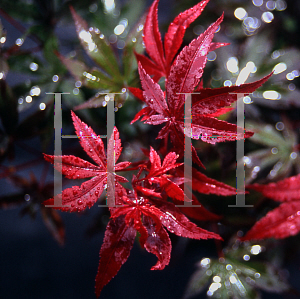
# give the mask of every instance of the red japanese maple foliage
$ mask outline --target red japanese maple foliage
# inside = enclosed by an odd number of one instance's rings
[[[246,186],[249,189],[253,189],[260,192],[265,196],[271,199],[278,201],[283,202],[280,206],[269,212],[253,226],[243,238],[241,238],[242,241],[254,239],[264,239],[272,237],[278,239],[285,238],[299,233],[300,229],[300,175],[296,175],[282,180],[276,183],[270,183],[266,185],[255,184]]]
[[[184,182],[183,178],[166,173],[182,164],[175,161],[179,157],[173,151],[167,154],[162,163],[159,154],[151,147],[150,152],[150,159],[148,163],[139,165],[140,171],[132,180],[133,191],[124,188],[119,182],[127,182],[126,178],[114,174],[115,188],[115,206],[110,207],[111,219],[107,226],[103,244],[100,251],[100,261],[96,278],[96,295],[99,296],[102,289],[117,273],[128,257],[138,231],[140,235],[140,242],[141,246],[158,257],[158,262],[151,270],[161,270],[170,262],[171,242],[165,229],[179,236],[197,239],[206,239],[210,238],[223,239],[218,235],[200,228],[194,224],[172,203],[167,201],[167,196],[181,201],[185,199],[184,191],[178,186]],[[94,131],[71,112],[76,133],[85,152],[95,161],[96,165],[77,157],[71,155],[58,157],[44,154],[46,160],[54,164],[55,168],[60,171],[69,179],[92,178],[78,186],[63,190],[62,194],[57,195],[61,200],[63,206],[53,207],[63,211],[78,212],[95,204],[108,182],[107,160],[102,140]],[[122,149],[118,131],[115,127],[113,133],[108,142],[114,144],[115,158],[114,171],[124,170],[131,162],[124,162],[116,163],[121,154]],[[54,205],[54,198],[44,201],[45,205]],[[144,178],[140,178],[143,171],[148,173]],[[207,211],[208,216],[215,216]],[[205,215],[205,208],[201,213]]]
[[[53,163],[55,168],[60,171],[69,179],[81,179],[91,177],[91,179],[82,183],[80,187],[76,186],[63,190],[62,194],[57,195],[64,207],[53,207],[56,209],[73,212],[81,211],[88,207],[93,206],[103,192],[104,188],[107,184],[107,160],[103,143],[100,137],[97,136],[94,131],[78,118],[72,110],[72,117],[76,133],[79,139],[81,146],[88,155],[91,158],[98,164],[96,165],[72,155],[58,157],[44,154],[45,159],[50,162]],[[109,142],[114,142],[115,158],[115,164],[121,154],[122,149],[118,131],[115,127]],[[127,179],[119,175],[115,175],[116,185],[116,195],[122,194],[123,186],[118,182],[127,182]],[[131,164],[130,162],[122,162],[115,165],[113,170],[118,171],[122,170]],[[45,205],[54,205],[54,197],[44,202]]]
[[[173,59],[181,46],[185,32],[189,26],[202,12],[209,1],[207,0],[202,1],[191,8],[179,14],[171,23],[164,38],[164,48],[158,26],[158,22],[157,13],[159,0],[155,0],[150,8],[145,22],[144,31],[144,41],[147,52],[151,59],[150,59],[143,55],[136,53],[136,57],[148,74],[153,75],[153,79],[156,83],[161,77],[168,77]],[[227,45],[226,43],[211,43],[209,51],[212,51],[219,47]]]
[[[108,224],[100,254],[100,261],[96,278],[96,295],[99,296],[102,289],[117,273],[128,257],[136,235],[136,231],[140,233],[139,241],[142,248],[145,248],[147,251],[156,255],[158,259],[157,263],[150,270],[162,270],[169,263],[171,251],[171,242],[165,228],[176,235],[195,239],[206,239],[210,238],[221,239],[219,235],[200,228],[188,220],[188,218],[172,203],[162,200],[155,199],[150,196],[138,196],[136,191],[128,191],[127,195],[122,198],[124,205],[115,209],[110,218],[112,218]]]
[[[164,49],[158,27],[157,14],[158,0],[155,0],[150,9],[144,27],[144,40],[147,52],[151,59],[145,56],[136,54],[139,63],[138,67],[142,88],[129,88],[134,95],[148,105],[137,113],[132,123],[140,118],[148,124],[156,125],[165,124],[157,136],[166,144],[165,149],[157,152],[151,147],[145,154],[149,156],[149,161],[135,162],[131,170],[138,170],[131,180],[132,190],[126,188],[120,183],[128,181],[123,177],[115,173],[119,171],[126,171],[131,162],[118,162],[122,149],[118,131],[116,127],[108,142],[108,149],[115,149],[114,161],[108,161],[101,138],[72,112],[72,117],[76,133],[84,150],[96,165],[75,156],[56,156],[44,155],[46,160],[54,164],[55,168],[63,173],[67,178],[76,179],[91,178],[78,186],[66,189],[60,194],[56,195],[63,205],[55,208],[63,211],[78,212],[94,205],[106,187],[113,183],[115,206],[109,206],[111,215],[100,252],[100,259],[96,280],[96,295],[99,296],[103,287],[115,276],[128,257],[138,231],[140,246],[159,258],[151,270],[161,270],[170,262],[171,244],[167,231],[183,237],[198,239],[222,239],[219,235],[198,227],[188,219],[185,215],[200,220],[217,220],[221,217],[200,206],[198,200],[194,194],[189,199],[182,188],[185,183],[195,191],[207,194],[234,195],[239,191],[232,187],[207,177],[195,168],[192,169],[192,179],[185,178],[182,163],[176,162],[183,157],[185,135],[213,144],[218,142],[242,139],[252,136],[252,132],[246,131],[240,133],[237,126],[217,119],[216,117],[232,109],[227,107],[237,100],[236,93],[249,94],[262,85],[270,75],[255,82],[236,86],[211,89],[202,87],[201,79],[209,52],[226,44],[212,42],[215,33],[223,19],[223,15],[203,33],[177,54],[182,42],[186,28],[199,16],[209,0],[205,0],[177,16],[170,26],[164,40]],[[191,109],[192,121],[190,131],[186,130],[184,120],[185,93],[193,93]],[[193,162],[204,167],[198,156],[195,148],[191,146]],[[166,90],[165,93],[157,82],[164,75]],[[190,200],[192,207],[178,207],[174,205]],[[47,205],[53,205],[56,201],[52,198],[44,202]],[[168,140],[174,148],[168,149]],[[164,157],[162,161],[160,155]]]
[[[215,33],[223,19],[223,15],[204,32],[197,37],[177,55],[172,63],[174,57],[180,47],[185,30],[194,19],[199,16],[208,1],[203,1],[178,16],[171,24],[165,38],[165,54],[164,54],[157,21],[157,12],[158,0],[155,0],[151,7],[144,26],[144,40],[147,52],[155,64],[145,57],[138,56],[139,64],[139,72],[143,91],[137,88],[129,88],[134,95],[146,103],[147,107],[139,111],[131,123],[133,123],[143,116],[142,121],[148,124],[157,125],[164,124],[157,137],[158,139],[170,138],[175,151],[182,156],[184,151],[184,135],[213,144],[219,142],[237,140],[251,137],[254,133],[240,129],[235,125],[218,119],[215,117],[229,110],[225,108],[237,100],[237,93],[249,94],[257,89],[269,78],[271,74],[255,82],[238,86],[215,88],[217,89],[202,88],[201,79],[207,59],[207,54],[212,50],[226,44],[216,44],[212,42]],[[185,93],[194,93],[198,93],[192,95],[192,104],[191,111],[192,117],[191,130],[185,130],[184,115]],[[165,77],[166,92],[164,93],[157,83],[158,72]],[[203,166],[197,155],[196,150],[192,146],[192,153],[193,161],[199,165]],[[154,75],[153,79],[149,75]]]

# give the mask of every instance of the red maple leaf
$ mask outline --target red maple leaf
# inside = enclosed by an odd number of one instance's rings
[[[143,101],[149,106],[144,108],[139,112],[131,123],[143,116],[142,120],[146,123],[155,125],[164,124],[164,127],[160,131],[157,138],[163,139],[169,136],[176,152],[182,156],[184,151],[184,136],[185,134],[194,139],[200,139],[203,141],[214,144],[217,142],[237,140],[250,137],[254,134],[246,130],[244,134],[239,132],[237,126],[228,122],[219,120],[211,115],[218,112],[225,106],[227,106],[237,100],[236,93],[241,93],[248,94],[254,91],[266,81],[271,75],[267,76],[258,81],[237,86],[212,89],[199,89],[200,94],[192,96],[192,118],[191,129],[192,133],[185,130],[184,119],[184,104],[185,100],[184,95],[176,93],[188,92],[192,92],[198,83],[194,81],[193,85],[181,83],[187,79],[189,71],[182,73],[182,80],[179,76],[179,71],[172,71],[166,86],[167,101],[159,85],[153,81],[139,63],[139,69],[141,81],[143,89]],[[199,165],[203,166],[196,154],[196,150],[192,146],[193,161],[198,162]],[[177,69],[182,59],[178,57],[172,67]],[[141,94],[135,89],[130,89],[136,94]],[[190,71],[190,65],[186,68]],[[190,60],[187,56],[185,59]],[[206,55],[204,59],[206,62]]]
[[[214,179],[208,177],[194,168],[192,168],[192,180],[191,185],[190,185],[193,190],[203,194],[212,194],[225,196],[229,196],[236,195],[237,191],[239,193],[240,191],[235,188],[224,183],[218,181]],[[184,171],[183,167],[180,167],[176,169],[176,174],[180,177],[184,176]]]
[[[171,175],[165,173],[170,170],[182,165],[184,163],[175,163],[178,156],[175,152],[171,152],[166,155],[162,164],[161,159],[157,152],[150,146],[150,151],[149,156],[151,168],[147,170],[147,166],[143,167],[148,172],[147,176],[142,179],[133,181],[133,184],[136,189],[143,194],[150,195],[149,189],[148,189],[137,184],[139,183],[147,181],[149,186],[156,184],[160,186],[159,192],[165,192],[167,196],[179,200],[185,200],[190,201],[190,199],[186,198],[183,191],[183,190],[178,186],[184,182],[184,177],[174,177]],[[161,197],[160,195],[155,197]]]
[[[201,221],[208,220],[218,220],[222,217],[215,214],[202,207],[197,199],[193,194],[191,199],[186,197],[182,188],[185,181],[189,187],[195,191],[205,194],[213,194],[225,196],[235,195],[242,192],[233,187],[208,177],[198,171],[194,168],[192,168],[192,180],[187,180],[184,176],[184,169],[182,165],[184,163],[175,163],[178,156],[173,151],[167,154],[162,164],[160,157],[156,151],[151,146],[150,152],[144,151],[146,156],[149,156],[149,164],[141,164],[140,167],[148,173],[144,178],[133,180],[134,187],[141,195],[152,196],[159,198],[164,197],[166,200],[169,195],[175,204],[180,206],[180,210],[186,215],[190,217]],[[183,200],[192,202],[192,207],[183,207],[182,202]],[[147,187],[143,187],[139,185],[141,182],[148,183]],[[165,173],[170,170],[169,174]],[[154,185],[156,184],[157,188]]]
[[[166,93],[164,93],[160,87],[150,76],[144,68],[144,64],[139,61],[139,71],[143,92],[136,88],[130,88],[131,92],[146,103],[147,107],[143,108],[135,117],[131,124],[143,116],[142,121],[148,124],[156,125],[165,124],[156,138],[162,139],[170,137],[172,143],[176,152],[182,157],[184,152],[184,135],[210,143],[243,139],[252,136],[252,132],[241,130],[235,125],[215,118],[219,114],[224,112],[224,107],[228,106],[237,100],[237,93],[249,94],[262,85],[271,75],[271,74],[253,83],[243,84],[239,86],[225,87],[214,89],[202,89],[200,82],[207,59],[207,55],[213,45],[212,41],[214,34],[219,26],[223,19],[223,15],[203,33],[199,37],[195,39],[178,54],[170,67],[170,71],[166,79]],[[144,34],[144,38],[145,44],[150,56],[156,62],[156,68],[162,67],[166,70],[161,41],[157,25],[157,15],[154,13],[157,9],[158,1],[156,0],[151,7],[145,23]],[[192,95],[192,104],[191,111],[192,117],[191,130],[185,130],[184,113],[185,93],[192,93],[197,90],[197,95]],[[192,153],[193,161],[203,166],[197,155],[195,148],[192,146]],[[175,22],[169,26],[176,28],[173,32],[182,32],[182,27],[173,25],[181,22]],[[208,1],[202,1],[199,5],[200,13]],[[170,50],[168,55],[174,56],[177,51]],[[171,40],[171,34],[167,35],[167,40]],[[174,39],[169,44],[176,43]],[[186,12],[185,16],[190,15]]]
[[[209,52],[226,44],[212,43],[213,36],[223,19],[223,15],[204,32],[195,39],[176,56],[181,45],[186,28],[199,16],[209,0],[205,0],[179,15],[170,25],[163,44],[158,28],[157,13],[158,0],[155,0],[151,7],[144,26],[144,42],[150,59],[136,53],[139,64],[139,73],[143,90],[131,88],[132,93],[148,105],[137,113],[132,123],[142,117],[143,122],[154,125],[165,124],[157,136],[167,142],[170,137],[175,152],[166,153],[163,161],[154,149],[150,148],[148,163],[140,163],[138,176],[133,176],[132,183],[134,192],[125,189],[119,182],[128,182],[125,178],[108,172],[108,168],[118,172],[127,167],[131,162],[116,163],[121,153],[121,143],[116,127],[108,143],[108,148],[113,146],[115,151],[115,159],[108,161],[102,140],[72,112],[73,122],[82,147],[96,165],[74,156],[55,156],[45,155],[45,159],[50,162],[68,178],[92,178],[79,186],[65,189],[58,197],[65,207],[54,207],[66,211],[80,211],[93,205],[100,196],[106,185],[114,179],[115,187],[116,206],[110,210],[111,215],[100,252],[100,260],[96,277],[95,292],[98,297],[103,287],[116,275],[129,256],[138,231],[140,246],[157,256],[158,260],[151,270],[162,270],[169,264],[172,246],[167,230],[179,236],[196,239],[222,239],[219,235],[200,228],[190,221],[175,204],[183,200],[188,200],[180,186],[185,182],[180,167],[181,163],[176,163],[178,155],[182,157],[185,149],[184,144],[185,136],[211,143],[241,139],[252,136],[252,132],[246,131],[240,133],[237,126],[217,119],[217,116],[233,108],[225,108],[237,100],[236,93],[249,94],[263,84],[271,74],[256,82],[237,86],[212,89],[204,89],[201,80]],[[231,195],[237,193],[234,188],[209,178],[193,168],[193,177],[190,183],[195,191],[208,194]],[[294,232],[298,231],[298,212],[291,214],[292,210],[300,208],[299,202],[293,201],[281,205],[284,209],[280,216],[290,215]],[[193,95],[191,108],[192,120],[190,132],[185,129],[184,114],[185,93],[195,92],[199,93]],[[220,218],[201,207],[185,208],[188,215],[199,220],[210,218],[216,220]],[[277,236],[283,237],[287,226],[279,217],[277,229],[283,234]],[[166,76],[166,91],[164,92],[156,82],[161,76]],[[191,146],[193,161],[203,166],[197,155],[195,148]],[[276,211],[266,222],[273,233],[272,220],[278,216]],[[43,203],[51,205],[56,201],[52,198]],[[199,204],[195,196],[192,196],[192,204]],[[174,204],[166,200],[168,196],[174,199]],[[143,170],[147,172],[145,177],[139,178]]]
[[[209,1],[210,0],[204,0],[187,10],[179,14],[171,23],[164,38],[164,47],[163,45],[158,26],[158,6],[159,0],[155,0],[151,6],[144,25],[144,42],[147,52],[150,57],[150,59],[143,55],[136,53],[136,57],[148,74],[153,75],[153,79],[156,83],[163,76],[167,78],[169,75],[172,62],[174,58],[181,46],[185,32],[190,25],[202,12]],[[212,51],[219,47],[227,45],[226,43],[211,43],[209,51]]]
[[[280,206],[269,212],[252,227],[243,238],[241,238],[242,241],[254,239],[264,239],[272,237],[278,239],[285,238],[299,233],[300,229],[300,173],[299,175],[290,177],[275,183],[270,183],[266,185],[253,184],[246,187],[249,189],[253,189],[261,192],[265,196],[271,199],[283,202]]]
[[[88,207],[93,206],[102,193],[107,183],[107,160],[103,143],[100,137],[96,135],[94,131],[77,117],[72,110],[71,113],[76,133],[82,147],[89,157],[93,159],[97,165],[91,163],[82,159],[72,155],[54,156],[44,154],[45,159],[53,164],[55,168],[61,172],[69,179],[80,179],[92,177],[90,180],[86,181],[79,186],[73,186],[62,191],[62,194],[57,195],[61,201],[63,207],[53,207],[56,209],[73,212],[81,211]],[[114,143],[115,158],[114,163],[116,163],[121,153],[122,149],[118,131],[116,127],[114,127],[113,136],[110,136],[109,143]],[[111,174],[114,178],[116,182],[115,190],[116,192],[116,203],[119,198],[125,190],[119,182],[127,182],[127,179],[121,176]],[[119,171],[130,165],[130,162],[120,162],[114,166],[114,171]],[[54,197],[44,202],[45,205],[54,205]]]
[[[123,197],[124,205],[115,209],[108,224],[105,234],[104,241],[100,251],[100,260],[96,280],[96,295],[99,296],[102,289],[117,273],[121,267],[126,261],[130,253],[137,231],[140,235],[139,242],[147,251],[156,255],[158,259],[157,263],[150,270],[163,270],[169,263],[171,251],[171,242],[165,228],[176,235],[195,239],[207,239],[211,238],[218,239],[222,239],[219,235],[205,230],[198,227],[187,219],[174,204],[161,200],[157,200],[144,197],[138,197],[136,193],[129,192],[126,197]]]
[[[115,174],[117,205],[110,209],[111,213],[111,219],[107,226],[103,244],[100,251],[100,260],[96,277],[95,292],[98,297],[102,289],[117,273],[129,256],[137,231],[140,235],[140,245],[148,251],[156,255],[158,259],[157,263],[150,269],[155,270],[161,270],[169,263],[171,251],[171,241],[165,228],[176,235],[196,239],[207,239],[211,238],[222,239],[219,235],[200,228],[193,223],[172,203],[168,202],[162,198],[161,193],[164,189],[169,196],[173,196],[172,190],[181,189],[177,186],[182,183],[182,178],[175,178],[165,173],[183,164],[176,162],[178,155],[173,152],[168,153],[162,163],[158,153],[150,147],[150,165],[148,169],[146,164],[140,165],[141,169],[145,169],[149,174],[141,180],[134,176],[132,182],[136,191],[127,190],[118,182],[126,182],[125,178]],[[109,139],[108,148],[113,148],[115,152],[114,161],[107,161],[103,143],[100,137],[96,135],[94,131],[83,122],[72,112],[72,117],[76,133],[84,150],[97,164],[96,165],[75,156],[55,156],[45,155],[45,159],[53,164],[56,169],[60,171],[68,178],[74,179],[91,177],[93,178],[77,186],[63,190],[62,194],[57,195],[62,201],[62,205],[70,205],[53,208],[73,212],[82,210],[93,205],[99,197],[111,178],[107,170],[115,164],[114,171],[122,170],[130,164],[129,162],[116,163],[121,153],[121,144],[118,131],[114,128],[113,136]],[[47,205],[53,205],[54,197],[43,203]],[[147,188],[140,186],[140,182],[148,182]],[[160,189],[156,190],[155,184],[160,185]],[[138,196],[137,192],[142,193],[143,196]]]
[[[277,182],[278,183],[273,183],[273,182],[266,185],[255,184],[249,185],[246,186],[247,189],[252,189],[260,192],[265,196],[269,198],[274,200],[283,202],[288,201],[293,201],[300,200],[300,173],[299,175],[290,177]]]

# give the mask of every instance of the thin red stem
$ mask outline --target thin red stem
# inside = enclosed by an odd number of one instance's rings
[[[0,7],[0,15],[4,18],[18,30],[23,34],[25,34],[27,30],[25,27],[13,18],[2,9]],[[42,44],[41,40],[36,36],[32,34],[29,37],[35,42],[38,44]]]
[[[25,34],[27,30],[24,26],[9,15],[6,11],[1,8],[0,9],[0,15],[4,18],[17,29],[23,34]],[[38,44],[42,44],[42,41],[36,36],[32,34],[31,33],[29,37]]]
[[[4,178],[17,171],[19,171],[26,168],[31,167],[36,164],[43,162],[42,158],[39,158],[28,162],[26,162],[22,164],[14,166],[1,166],[2,169],[6,169],[1,173],[0,174],[0,179]]]

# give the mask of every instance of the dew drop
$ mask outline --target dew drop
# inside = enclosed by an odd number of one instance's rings
[[[294,235],[295,234],[297,233],[297,230],[294,229],[296,229],[296,225],[292,225],[288,228],[292,231],[290,233]]]
[[[250,256],[247,254],[243,256],[243,258],[245,261],[249,261],[250,260]]]
[[[291,160],[292,159],[296,159],[297,157],[297,153],[296,152],[292,152],[290,155]]]
[[[200,261],[200,265],[203,267],[209,267],[210,265],[210,259],[208,258],[204,258]]]
[[[255,273],[254,277],[255,275],[255,278],[260,278],[261,274],[260,276],[260,273],[256,272],[258,273]]]
[[[82,205],[83,203],[83,201],[79,199],[77,202],[78,205]],[[78,207],[78,209],[79,209],[79,208]]]
[[[25,194],[24,198],[26,202],[27,201],[30,201],[30,195],[29,194]]]
[[[231,269],[232,271],[232,265],[231,264],[227,264],[226,266],[226,270],[230,271]]]

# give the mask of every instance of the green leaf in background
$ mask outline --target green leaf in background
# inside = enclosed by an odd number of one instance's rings
[[[249,130],[255,133],[249,140],[253,142],[261,145],[267,148],[257,150],[246,154],[243,161],[239,161],[240,164],[245,162],[246,168],[246,183],[253,181],[257,176],[259,172],[272,167],[268,175],[267,179],[276,179],[287,176],[291,171],[294,165],[299,172],[299,149],[297,149],[297,136],[296,132],[292,130],[291,125],[287,119],[284,119],[283,122],[279,122],[274,126],[270,124],[263,124],[248,121],[246,125]]]
[[[88,24],[76,13],[73,7],[70,8],[75,24],[77,35],[85,51],[92,59],[96,63],[97,67],[88,67],[85,63],[74,58],[64,57],[58,54],[60,59],[72,75],[80,82],[78,84],[98,91],[96,95],[88,100],[85,104],[81,104],[75,107],[76,110],[88,108],[94,108],[106,106],[101,93],[122,93],[115,96],[116,109],[120,108],[129,95],[126,86],[138,86],[139,82],[137,74],[137,65],[134,52],[140,53],[144,51],[142,43],[142,32],[146,16],[145,14],[139,19],[135,26],[133,26],[129,32],[128,20],[131,18],[132,10],[140,12],[144,4],[142,0],[138,5],[132,3],[128,3],[122,8],[119,25],[115,26],[113,36],[119,41],[115,43],[118,49],[114,48],[109,44],[104,35],[99,29],[92,27],[88,28]],[[119,65],[116,53],[122,49],[122,65]],[[112,17],[108,12],[106,18]],[[120,31],[116,30],[120,27]]]
[[[243,248],[240,250],[244,257],[239,260],[236,248],[228,250],[225,256],[218,259],[203,258],[198,265],[198,269],[191,278],[183,299],[187,299],[199,294],[208,286],[207,293],[208,298],[236,299],[240,298],[251,299],[257,299],[261,298],[258,289],[269,292],[280,293],[288,290],[289,286],[276,268],[268,263],[250,261],[251,257],[260,253],[262,248],[259,244],[251,245],[250,250]]]
[[[81,82],[81,84],[89,88],[96,89],[104,89],[104,90],[112,88],[115,85],[113,81],[106,75],[98,69],[94,68],[91,71],[89,68],[85,63],[80,61],[73,58],[64,57],[61,55],[59,55],[60,59],[68,70],[75,78],[76,80]]]
[[[88,28],[87,24],[75,11],[71,6],[71,12],[75,22],[76,31],[79,39],[86,52],[94,61],[97,64],[108,74],[115,78],[120,79],[122,76],[119,71],[119,66],[115,55],[111,47],[106,40],[104,35],[96,28]]]
[[[125,78],[127,78],[127,82],[131,85],[130,82],[132,79],[133,71],[137,69],[137,63],[134,54],[134,52],[140,53],[144,53],[144,49],[142,45],[143,43],[143,29],[146,17],[146,14],[144,14],[130,31],[126,39],[122,58],[123,62],[124,74]]]
[[[53,34],[50,34],[47,38],[44,44],[43,53],[45,58],[51,67],[52,71],[51,70],[51,74],[59,74],[63,72],[65,70],[64,69],[61,64],[59,59],[56,54],[56,52],[57,54],[59,49],[58,45],[58,41],[57,37]]]
[[[295,106],[300,107],[299,89],[295,81],[300,76],[300,51],[296,48],[276,48],[275,45],[276,40],[269,38],[271,34],[271,27],[259,33],[247,38],[239,51],[232,45],[223,48],[217,53],[220,59],[216,59],[219,68],[212,73],[212,82],[214,83],[217,77],[224,84],[228,86],[236,84],[236,80],[242,69],[246,67],[249,62],[253,67],[246,82],[250,82],[257,76],[262,76],[274,71],[273,75],[263,87],[249,96],[245,106],[245,111],[252,109],[257,110],[257,106],[263,106],[275,109],[288,109]]]
[[[109,90],[113,92],[119,92],[123,85],[121,81],[121,83],[112,81],[103,73],[96,68],[93,68],[89,71],[82,74],[85,76],[84,85],[90,88],[96,89],[100,89]]]

